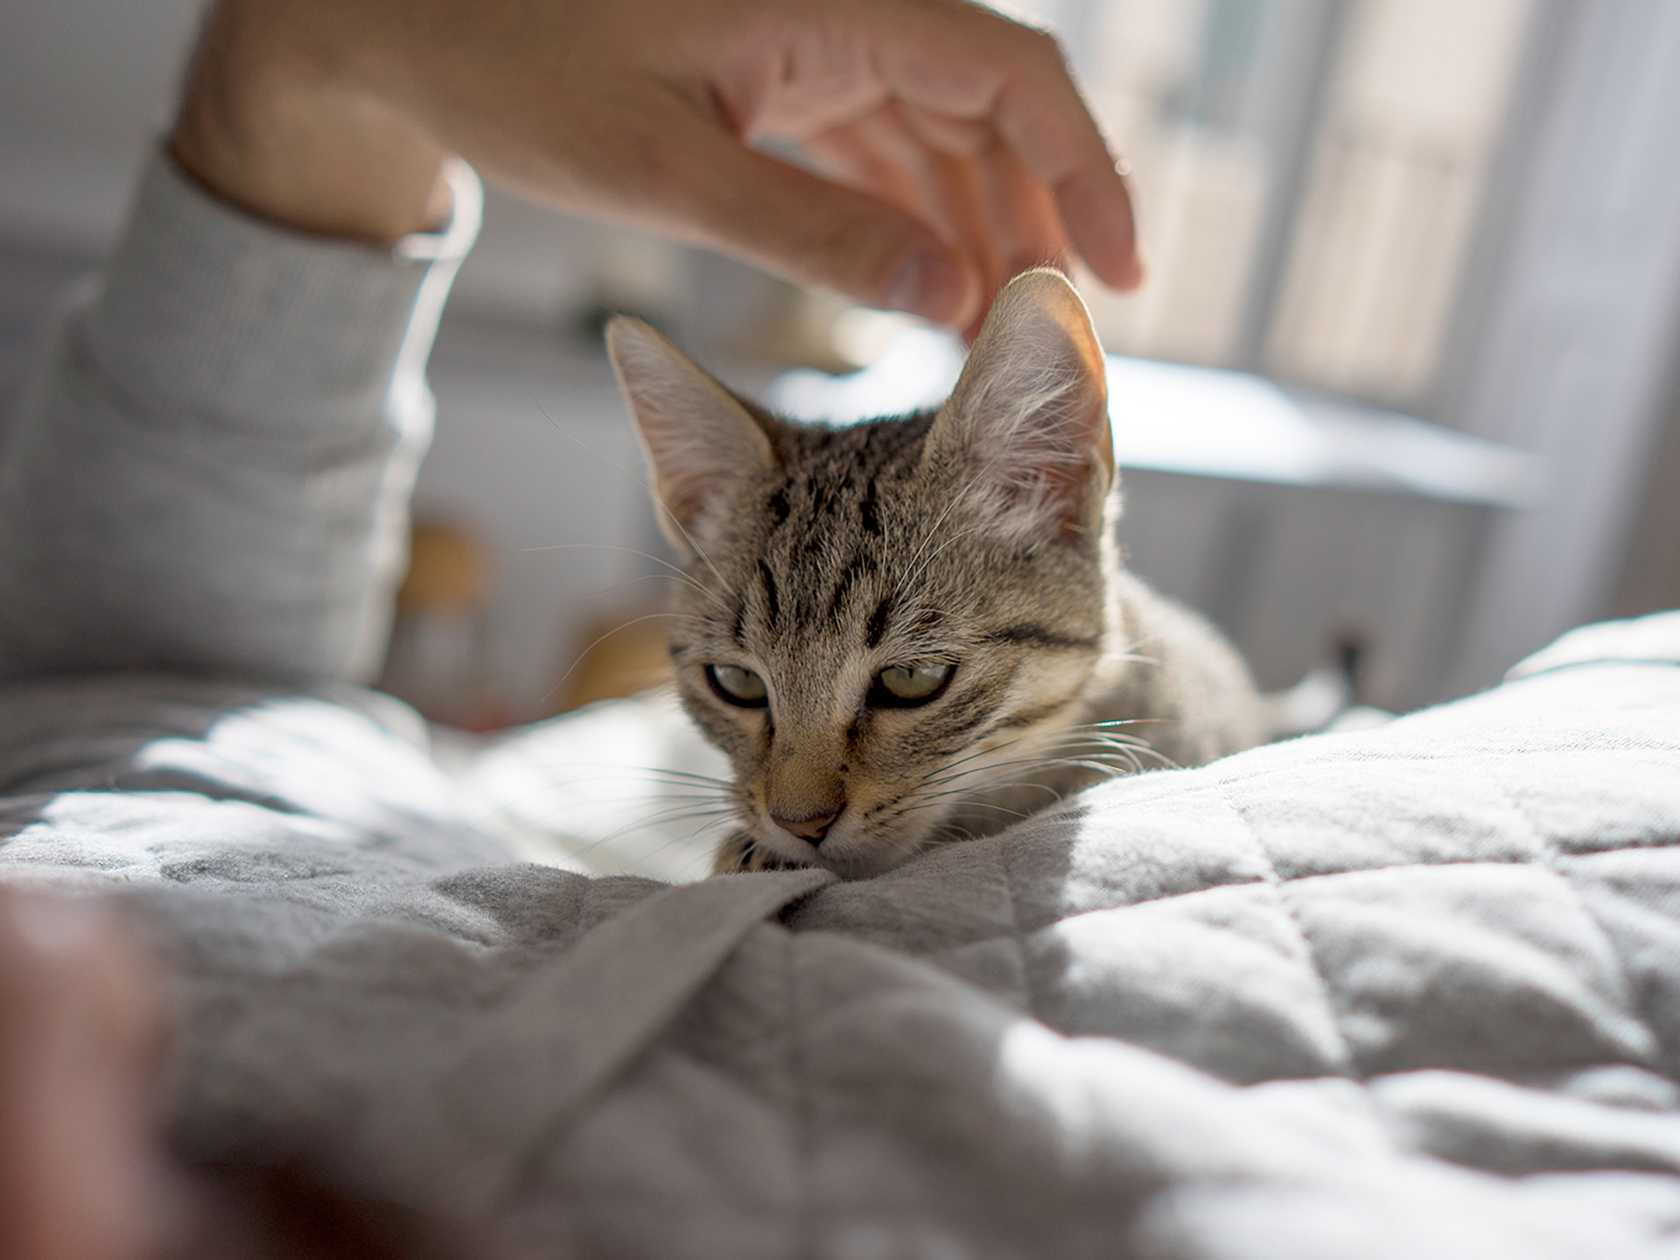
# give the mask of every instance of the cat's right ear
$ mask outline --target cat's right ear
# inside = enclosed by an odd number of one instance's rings
[[[617,316],[606,327],[606,344],[615,372],[634,419],[653,479],[652,488],[663,532],[683,556],[696,558],[691,534],[697,521],[741,476],[773,463],[775,456],[767,435],[747,409],[730,393],[649,325],[628,316]]]
[[[930,428],[923,460],[932,464],[963,463],[975,471],[966,491],[1004,534],[1028,541],[1092,534],[1102,529],[1105,499],[1117,474],[1108,413],[1104,354],[1088,312],[1075,289],[1059,271],[1045,267],[1025,272],[1006,285],[987,317],[951,397]]]

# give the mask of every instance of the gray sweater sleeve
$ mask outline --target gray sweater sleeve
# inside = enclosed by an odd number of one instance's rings
[[[423,371],[449,285],[477,230],[481,193],[471,170],[453,163],[454,218],[444,233],[408,237],[390,251],[293,233],[250,219],[202,190],[159,153],[144,175],[125,235],[98,286],[71,301],[0,444],[0,679],[152,666],[300,681],[368,680],[377,672],[405,555],[408,496],[431,432],[434,404]]]

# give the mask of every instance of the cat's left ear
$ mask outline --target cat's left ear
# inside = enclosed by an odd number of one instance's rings
[[[1018,275],[1001,293],[985,321],[953,393],[928,434],[925,461],[956,461],[974,471],[970,491],[1005,533],[1029,540],[1071,537],[1101,529],[1105,498],[1116,476],[1103,354],[1082,299],[1059,271],[1041,268]]]
[[[692,533],[704,516],[721,505],[739,479],[775,461],[768,435],[742,403],[649,325],[627,316],[617,316],[606,327],[606,341],[610,358],[635,422],[653,479],[652,487],[661,528],[678,552],[692,561],[696,553]]]

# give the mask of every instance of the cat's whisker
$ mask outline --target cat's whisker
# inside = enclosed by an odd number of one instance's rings
[[[732,792],[734,785],[732,781],[720,777],[672,769],[657,769],[642,772],[657,782],[662,780],[677,785],[705,786]]]
[[[626,835],[657,826],[669,826],[693,817],[705,820],[690,834],[690,840],[709,827],[727,825],[736,812],[732,805],[720,804],[708,807],[689,805],[667,807],[635,818],[605,834],[597,837],[575,851],[577,857],[585,857],[602,847]],[[618,801],[591,801],[600,804],[626,804],[646,798],[626,797]],[[499,814],[507,813],[507,806],[502,806],[483,817],[478,825]],[[581,839],[562,825],[554,828],[557,833]],[[673,841],[657,847],[650,853],[660,853],[670,848]],[[547,789],[536,789],[530,796]],[[539,818],[536,825],[542,825]]]
[[[492,813],[504,812],[531,799],[547,794],[560,793],[564,803],[568,793],[587,782],[592,790],[596,784],[616,782],[626,785],[627,795],[620,797],[602,797],[590,791],[585,803],[591,806],[650,800],[699,800],[733,805],[733,786],[722,783],[694,782],[684,780],[663,780],[635,775],[595,777],[586,781],[566,776],[580,767],[569,764],[562,767],[548,767],[557,775],[552,781],[503,800]]]
[[[596,838],[580,852],[587,853],[630,834],[657,826],[666,826],[692,818],[710,817],[721,820],[731,811],[721,810],[686,810],[662,810],[640,817]]]
[[[1128,650],[1123,650],[1115,654],[1116,658],[1122,660],[1133,663],[1151,665],[1159,668],[1164,664],[1160,657]]]
[[[888,854],[900,859],[907,859],[922,851],[931,843],[944,843],[938,833],[960,833],[960,838],[971,838],[971,833],[947,821],[936,824],[928,836],[901,836],[888,831],[881,832],[874,838],[876,847],[885,849]],[[912,806],[905,806],[894,813],[882,826],[896,822],[907,814],[915,811]]]
[[[1085,769],[1106,777],[1119,777],[1142,772],[1142,767],[1123,752],[1080,757],[1055,757],[1049,756],[1013,759],[966,769],[956,774],[933,778],[925,782],[924,787],[947,788],[952,784],[982,775],[989,775],[1002,770],[1025,766],[1041,770],[1060,768]],[[1113,765],[1097,758],[1104,755],[1120,760],[1123,765]],[[948,790],[947,794],[966,792],[972,789],[965,787]],[[984,790],[992,790],[1002,785],[986,782]],[[1019,781],[1008,786],[1025,786],[1028,781]]]
[[[726,807],[673,806],[642,815],[627,827],[631,829],[641,830],[697,818],[720,819],[733,816],[735,811]],[[622,827],[603,836],[602,840],[612,839],[623,833],[628,828]]]
[[[1062,799],[1063,790],[1036,780],[1020,779],[986,781],[980,784],[946,787],[937,792],[925,793],[922,798],[931,803],[957,801],[965,805],[984,805],[990,808],[1001,808],[994,803],[987,801],[987,797],[1025,790],[1043,792],[1052,800]]]
[[[904,584],[907,586],[919,577],[923,571],[948,549],[965,538],[984,529],[986,525],[982,523],[971,527],[955,535],[943,543],[923,560],[919,569],[908,578]]]
[[[575,771],[619,771],[614,775],[602,775],[591,773],[590,782],[613,778],[628,781],[662,776],[725,789],[733,789],[733,780],[669,767],[645,766],[626,766],[615,763],[591,763],[568,760],[551,765],[540,762],[533,763],[545,769]]]
[[[1105,748],[1148,748],[1146,741],[1108,731],[1071,731],[1056,738],[1045,738],[1046,746],[1067,746],[1067,744],[1099,744]]]
[[[1110,756],[1133,759],[1154,751],[1146,746],[1102,740],[1080,739],[1074,740],[1058,741],[1044,745],[1041,749],[1042,753],[1078,754],[1092,756]]]
[[[938,531],[952,511],[963,501],[964,495],[955,495],[928,528],[906,567],[906,578],[900,582],[894,596],[902,600],[910,584],[919,573],[917,565],[922,554],[936,536]],[[972,482],[970,487],[965,487],[965,493],[972,487]]]
[[[645,582],[654,581],[675,581],[680,580],[670,574],[652,573],[629,577],[613,586],[599,589],[591,593],[598,595],[611,595]],[[707,619],[693,614],[679,614],[692,620],[703,621]],[[701,591],[709,598],[715,598],[714,594],[701,587]],[[719,607],[723,607],[720,601]]]
[[[966,766],[926,781],[883,821],[887,825],[905,817],[935,809],[949,809],[955,800],[960,810],[981,810],[1018,820],[1031,815],[985,797],[1011,791],[1034,790],[1046,793],[1051,804],[1063,798],[1064,793],[1053,786],[1029,779],[996,780],[989,777],[1005,770],[1024,766],[1038,771],[1061,768],[1083,770],[1108,779],[1142,771],[1131,743],[1118,735],[1074,729],[1043,740],[1050,748],[1074,752],[1094,743],[1099,749],[1114,743],[1122,745],[1094,755],[1021,757]],[[969,834],[948,821],[941,821],[930,836],[914,840],[887,835],[884,840],[895,853],[908,853],[928,843],[943,842],[938,838],[954,831]],[[958,760],[965,762],[976,760],[985,754],[978,751]]]
[[[481,826],[493,819],[500,817],[545,828],[543,813],[569,814],[571,802],[556,803],[552,811],[515,808],[528,805],[531,800],[553,790],[552,788],[537,788],[509,800],[477,818],[473,825]],[[666,805],[666,809],[686,811],[704,807],[711,811],[722,813],[735,813],[733,804],[700,795],[687,798],[663,798],[671,801],[686,800],[691,803]],[[648,798],[644,795],[627,795],[619,798],[591,798],[588,805],[612,807],[645,804]],[[569,832],[565,826],[557,825],[552,829],[558,832]]]
[[[1175,763],[1143,739],[1111,731],[1100,731],[1087,728],[1074,728],[1061,737],[1047,741],[1046,747],[1069,748],[1082,743],[1129,751],[1138,755],[1153,758],[1164,768],[1178,768]]]
[[[470,826],[479,827],[498,817],[514,820],[533,819],[541,825],[540,814],[533,814],[528,808],[532,802],[558,792],[562,794],[562,800],[552,807],[557,811],[567,809],[576,803],[564,799],[564,794],[572,784],[563,778],[513,794],[500,796],[492,807],[476,816]],[[588,803],[593,806],[610,806],[646,803],[649,798],[645,792],[615,797],[590,796]]]
[[[707,792],[675,793],[660,792],[657,799],[662,802],[678,802],[687,801],[704,802],[710,804],[723,804],[727,803],[720,795]],[[650,799],[645,793],[615,797],[590,796],[587,802],[588,806],[607,805],[615,805],[640,802],[645,804]],[[533,789],[529,796],[537,796],[554,789]]]
[[[1140,750],[1129,746],[1092,745],[1084,743],[1056,744],[1041,750],[1032,757],[1021,759],[1027,763],[1039,762],[1048,764],[1070,757],[1092,760],[1112,759],[1128,765],[1134,765]]]
[[[983,747],[974,749],[966,755],[947,764],[946,769],[950,769],[989,755],[1028,743],[1038,737],[1033,735],[1024,735],[989,748]]]
[[[663,498],[653,493],[650,488],[650,495],[667,517],[681,533],[685,539],[711,570],[725,590],[731,595],[739,599],[739,594],[724,576],[707,552],[702,548],[692,534],[682,523],[675,512],[664,502]]]
[[[954,543],[985,528],[984,520],[949,539],[930,555],[923,558],[928,547],[936,539],[943,524],[955,509],[967,502],[976,488],[984,482],[991,473],[993,465],[989,463],[985,469],[970,479],[951,499],[926,531],[906,567],[905,575],[899,583],[895,597],[903,600],[907,591],[933,561]]]
[[[1115,733],[1074,728],[1068,731],[1025,737],[999,748],[977,751],[954,761],[943,772],[924,781],[923,789],[948,789],[938,794],[942,800],[979,791],[970,781],[1018,767],[1030,767],[1037,770],[1080,769],[1107,778],[1143,772],[1141,753],[1159,757],[1154,750]],[[1038,749],[1032,756],[998,759],[995,754],[1017,744]],[[984,790],[1000,790],[1004,785],[985,783]],[[1007,786],[1017,788],[1026,784],[1014,783]]]
[[[1022,766],[1050,766],[1063,764],[1069,757],[1046,754],[989,762],[983,766],[968,767],[957,773],[932,777],[925,781],[931,785],[942,785],[978,775],[989,775],[1003,769]],[[1083,760],[1094,760],[1103,756],[1108,756],[1125,761],[1128,753],[1117,750],[1106,754],[1067,750]]]
[[[1024,769],[1041,771],[1060,767],[1084,759],[1041,756],[1014,759],[969,769],[957,774],[945,776],[925,782],[919,790],[936,789],[949,794],[973,791],[972,781],[979,781],[980,790],[989,791],[1002,786],[994,776],[1005,771],[1020,772]],[[1029,782],[1038,785],[1036,780],[1022,779],[1012,783],[1015,787]],[[1105,767],[1105,772],[1118,773],[1118,768]]]
[[[1097,730],[1108,728],[1153,726],[1158,727],[1171,725],[1173,719],[1158,717],[1142,717],[1136,718],[1087,724],[1082,726],[1068,729],[1082,729]]]
[[[951,797],[964,798],[963,792],[946,792],[937,794],[908,806],[903,812],[911,813],[944,805]],[[977,799],[963,799],[962,803],[966,807],[990,809],[994,811],[1009,814],[1018,819],[1022,819],[1031,816],[998,803]],[[995,789],[1030,787],[1040,788],[1050,794],[1053,799],[1060,799],[1060,793],[1045,785],[1022,781],[1002,783],[988,786]]]
[[[929,837],[929,845],[940,845],[966,842],[975,839],[974,833],[966,828],[954,825],[946,824],[936,828],[935,833]]]
[[[1078,722],[1055,728],[1041,733],[1048,736],[1061,737],[1083,735],[1094,735],[1106,738],[1135,738],[1127,728],[1139,721],[1148,719],[1126,719],[1109,722]]]
[[[651,561],[671,571],[663,575],[654,574],[644,576],[673,578],[684,582],[692,589],[717,603],[721,607],[727,607],[722,598],[695,579],[682,567],[663,558],[641,550],[620,545],[593,543],[566,543],[519,549],[522,554],[577,549],[605,550],[634,556]]]
[[[1031,747],[1047,737],[1040,735],[1024,736],[990,748],[980,748],[950,762],[942,769],[941,774],[946,774],[959,769],[977,760],[1017,747]],[[1011,763],[986,762],[986,766],[976,768],[982,771],[994,765]]]
[[[688,617],[692,618],[687,614],[668,612],[658,612],[643,615],[617,625],[599,636],[582,650],[572,664],[548,691],[541,698],[541,703],[545,703],[559,691],[584,661],[593,649],[609,638],[633,626],[649,620]]]
[[[1111,756],[1123,759],[1136,770],[1141,772],[1143,768],[1142,762],[1147,759],[1153,762],[1156,769],[1176,769],[1181,768],[1172,760],[1149,745],[1100,743],[1093,747],[1097,750],[1104,749],[1108,751],[1095,751],[1091,746],[1083,749],[1086,755],[1099,756]],[[1082,751],[1079,745],[1059,745],[1057,749],[1067,752]]]
[[[622,473],[644,489],[699,556],[703,559],[725,589],[732,595],[736,593],[720,571],[675,513],[654,490],[649,483],[616,461],[596,450],[559,425],[534,395],[529,394],[533,404],[557,431],[580,447]]]

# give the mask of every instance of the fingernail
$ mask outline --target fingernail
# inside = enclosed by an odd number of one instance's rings
[[[910,312],[940,323],[952,323],[962,316],[970,301],[970,278],[964,269],[947,253],[934,249],[927,249],[912,255],[899,266],[887,291],[886,301],[892,308]]]

